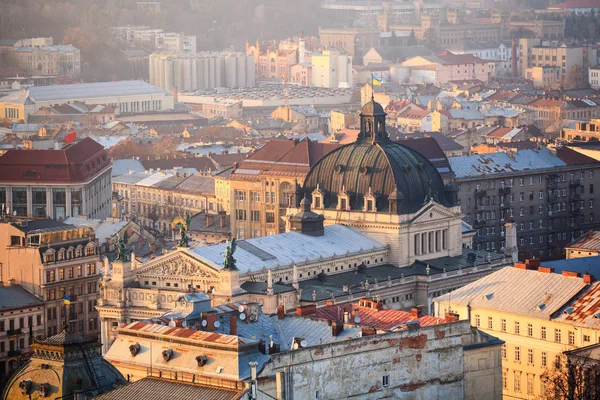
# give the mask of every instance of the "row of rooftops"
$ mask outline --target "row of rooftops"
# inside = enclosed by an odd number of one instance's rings
[[[473,309],[485,309],[551,320],[591,328],[600,328],[600,282],[595,280],[600,273],[600,256],[544,262],[537,260],[515,263],[514,267],[506,267],[479,280],[435,299],[440,304],[469,306]]]

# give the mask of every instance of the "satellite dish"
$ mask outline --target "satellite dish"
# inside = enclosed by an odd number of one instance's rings
[[[244,321],[246,318],[246,314],[242,312],[239,316],[240,320]]]
[[[300,345],[302,348],[306,348],[307,346],[307,342],[304,340],[302,340],[300,344]]]
[[[360,318],[359,316],[355,316],[354,320],[355,324],[359,324],[360,322]]]
[[[182,322],[182,327],[186,328],[187,326],[187,322],[185,321]]]
[[[171,320],[168,324],[169,327],[175,327],[176,325],[177,324],[173,321],[175,320]]]
[[[238,312],[243,313],[244,311],[244,307],[243,305],[239,305],[238,308]]]
[[[214,327],[217,328],[219,328],[221,324],[220,323],[219,321],[215,321],[214,323]]]
[[[202,323],[201,323],[203,327],[206,327],[207,325],[207,321],[206,320],[202,320]]]

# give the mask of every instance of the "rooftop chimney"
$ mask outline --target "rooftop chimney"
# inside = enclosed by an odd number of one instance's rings
[[[445,313],[445,318],[446,322],[455,322],[459,321],[460,317],[459,314],[450,312],[446,312],[448,313]]]
[[[332,329],[332,336],[334,336],[336,337],[340,335],[344,328],[344,324],[343,321],[332,321],[332,325],[331,323]]]
[[[297,307],[296,312],[298,316],[307,316],[316,314],[317,309],[316,305],[312,304],[310,305],[301,306]]]
[[[282,305],[278,305],[277,308],[277,315],[279,320],[280,320],[284,319],[285,315],[285,307]]]
[[[411,316],[414,318],[421,318],[423,315],[423,305],[417,305],[416,307],[412,307],[411,312]]]
[[[235,315],[231,315],[233,316],[230,316],[230,335],[237,335],[237,318]]]
[[[221,228],[224,228],[226,226],[226,222],[225,215],[219,213],[220,218],[219,219],[219,223]]]
[[[174,98],[174,103],[177,103],[178,101],[178,91],[177,86],[173,86],[172,90],[172,94]]]

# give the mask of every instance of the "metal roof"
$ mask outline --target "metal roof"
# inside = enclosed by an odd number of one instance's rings
[[[561,312],[554,320],[569,323],[579,326],[584,326],[597,329],[600,328],[600,282],[595,282],[593,286],[580,297],[565,307],[562,313]]]
[[[472,155],[452,157],[448,159],[452,170],[458,178],[473,177],[485,175],[490,175],[530,170],[547,169],[558,167],[567,166],[563,161],[545,148],[540,149],[527,149],[512,153],[512,157],[508,152],[502,152],[479,155]]]
[[[78,84],[59,85],[47,86],[37,86],[29,88],[29,97],[35,101],[52,101],[74,99],[97,98],[104,97],[127,96],[131,96],[153,94],[164,94],[170,96],[168,92],[160,88],[140,80],[132,80],[130,81],[101,82]]]
[[[453,119],[476,120],[483,120],[484,118],[480,111],[476,109],[450,109],[448,111]]]
[[[93,398],[99,400],[119,400],[123,399],[134,400],[141,400],[164,399],[170,398],[177,399],[197,399],[228,400],[239,399],[244,391],[238,390],[238,391],[215,387],[209,387],[187,382],[180,382],[171,380],[157,379],[148,377],[130,384],[100,395]]]
[[[465,306],[470,305],[474,310],[483,309],[502,311],[510,313],[548,319],[554,313],[559,310],[587,286],[582,278],[564,276],[556,273],[545,273],[534,270],[527,270],[511,267],[506,267],[454,291],[433,300],[439,303],[447,303],[451,306],[456,304]]]
[[[375,249],[384,249],[385,245],[344,225],[332,225],[324,227],[324,235],[319,237],[310,236],[295,232],[290,232],[269,236],[251,239],[237,242],[238,246],[235,255],[239,267],[244,273],[246,270],[254,272],[259,271],[263,268],[273,268],[277,266],[288,266],[292,263],[301,263],[315,261],[321,258],[326,258]],[[190,250],[198,256],[221,268],[223,264],[223,254],[225,250],[226,244],[210,246]],[[271,256],[267,260],[265,255]]]
[[[35,296],[27,291],[19,285],[12,285],[10,286],[0,287],[0,311],[43,305],[43,302]]]
[[[554,268],[555,272],[559,273],[565,270],[580,273],[588,273],[600,279],[600,256],[592,256],[590,257],[582,257],[560,260],[541,262],[542,266]]]
[[[600,250],[600,231],[590,231],[585,234],[566,246],[566,248],[573,249],[598,250]]]

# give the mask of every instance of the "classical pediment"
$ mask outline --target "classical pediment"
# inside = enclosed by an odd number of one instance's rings
[[[461,218],[458,216],[450,209],[431,200],[429,203],[425,205],[418,211],[414,215],[411,221],[411,224],[424,223],[434,222],[440,220],[445,220],[449,218]]]
[[[172,277],[189,277],[212,278],[219,279],[219,270],[205,264],[196,258],[188,252],[184,250],[179,249],[174,252],[166,254],[145,264],[134,271],[135,274],[148,275],[160,275]]]

